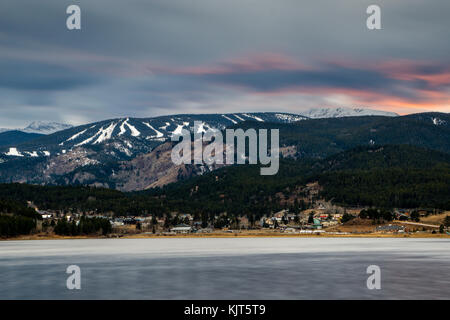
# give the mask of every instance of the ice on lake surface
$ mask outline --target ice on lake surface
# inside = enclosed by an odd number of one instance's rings
[[[359,238],[168,238],[162,239],[105,239],[71,240],[0,241],[0,299],[237,299],[450,299],[450,240],[443,239]],[[70,265],[78,265],[81,269],[81,290],[68,290],[66,286],[66,268]],[[381,290],[368,290],[366,283],[369,276],[366,272],[368,265],[378,265],[381,269]]]

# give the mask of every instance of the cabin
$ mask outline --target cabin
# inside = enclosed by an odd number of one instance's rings
[[[178,225],[170,229],[171,232],[180,233],[184,234],[192,232],[192,227],[184,224],[180,224],[182,225]]]

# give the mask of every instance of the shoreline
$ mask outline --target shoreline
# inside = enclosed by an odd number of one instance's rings
[[[207,238],[410,238],[423,239],[427,238],[438,239],[450,239],[450,235],[444,234],[431,234],[427,233],[419,234],[400,234],[378,233],[356,234],[287,234],[266,232],[254,233],[226,233],[216,232],[218,233],[200,234],[175,234],[171,235],[167,234],[140,234],[116,236],[115,235],[105,236],[90,235],[82,236],[68,236],[46,235],[30,235],[7,238],[0,239],[0,241],[22,241],[26,240],[30,241],[37,240],[62,240],[97,239],[154,239]]]

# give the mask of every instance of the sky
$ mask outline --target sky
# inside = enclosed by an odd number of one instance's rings
[[[268,111],[297,113],[311,108],[332,107],[359,107],[390,111],[405,114],[429,111],[450,112],[450,42],[448,38],[450,27],[450,0],[347,0],[343,1],[327,0],[304,1],[300,0],[131,0],[123,1],[101,0],[1,0],[0,8],[0,127],[11,128],[22,127],[35,120],[58,121],[75,125],[118,117],[149,117],[168,114],[187,113],[261,112]],[[68,30],[66,26],[66,8],[74,3],[81,8],[81,30]],[[370,30],[366,27],[367,7],[375,3],[381,7],[381,30]]]

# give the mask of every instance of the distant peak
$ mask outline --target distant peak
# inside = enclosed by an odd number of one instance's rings
[[[397,113],[385,111],[361,108],[331,107],[325,107],[321,108],[313,108],[300,114],[314,119],[325,118],[353,117],[351,116],[385,116],[394,117],[399,116]]]
[[[64,124],[56,122],[48,121],[33,121],[25,128],[22,131],[29,133],[33,133],[48,134],[54,133],[58,131],[64,130],[72,127],[72,125]]]

